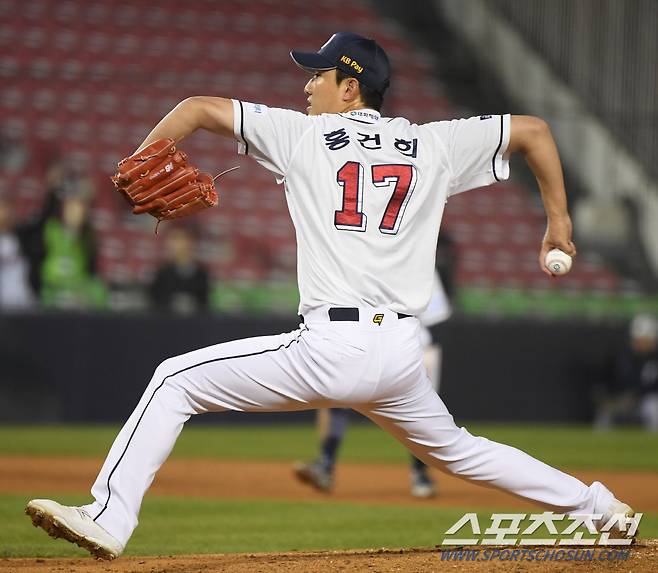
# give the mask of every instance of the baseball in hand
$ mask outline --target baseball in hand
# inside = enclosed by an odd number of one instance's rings
[[[570,271],[572,264],[572,257],[559,249],[551,249],[546,255],[545,260],[545,264],[552,274],[557,276],[566,274]]]

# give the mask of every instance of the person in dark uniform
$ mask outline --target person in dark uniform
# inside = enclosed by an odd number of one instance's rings
[[[160,310],[182,314],[196,313],[206,310],[208,306],[209,290],[209,274],[205,266],[198,261],[195,256],[195,239],[191,231],[183,227],[174,227],[168,230],[167,245],[167,260],[156,272],[149,289],[150,297],[154,307]]]

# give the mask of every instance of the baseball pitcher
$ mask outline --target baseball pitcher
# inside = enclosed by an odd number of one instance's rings
[[[211,411],[276,411],[344,407],[356,409],[391,434],[426,464],[473,482],[500,489],[550,509],[569,514],[629,515],[633,512],[598,481],[588,485],[515,449],[469,433],[457,425],[425,374],[418,316],[428,304],[433,281],[435,248],[444,206],[452,195],[508,178],[510,153],[521,153],[536,177],[547,216],[547,227],[539,251],[539,270],[550,275],[543,258],[552,247],[575,255],[560,160],[546,122],[530,116],[490,115],[416,125],[401,117],[382,117],[379,111],[390,79],[389,61],[383,49],[373,40],[351,33],[336,33],[316,52],[290,52],[295,63],[311,75],[304,89],[308,102],[307,114],[221,97],[192,97],[181,102],[159,122],[134,155],[121,163],[114,183],[137,213],[149,213],[159,219],[194,214],[218,202],[212,178],[198,172],[174,145],[200,128],[237,141],[240,152],[250,156],[281,182],[296,231],[301,324],[294,332],[217,344],[166,360],[157,367],[139,403],[115,440],[91,490],[93,501],[81,507],[67,507],[50,500],[32,500],[25,509],[37,526],[86,548],[98,558],[113,559],[121,554],[136,527],[142,499],[189,417]]]

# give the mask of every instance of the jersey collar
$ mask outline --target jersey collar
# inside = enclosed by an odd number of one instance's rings
[[[363,108],[365,109],[360,109],[342,113],[339,114],[344,117],[362,122],[374,124],[380,120],[381,115],[378,111],[367,108]]]

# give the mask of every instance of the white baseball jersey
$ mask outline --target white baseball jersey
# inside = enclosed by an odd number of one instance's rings
[[[239,151],[251,156],[284,183],[288,205],[297,235],[300,315],[324,305],[343,307],[382,307],[405,314],[418,315],[427,307],[432,289],[436,242],[446,199],[451,195],[508,178],[509,166],[504,154],[509,140],[510,115],[486,116],[416,125],[403,118],[382,118],[378,112],[367,109],[338,114],[308,116],[298,112],[234,100],[234,132],[239,141]]]

